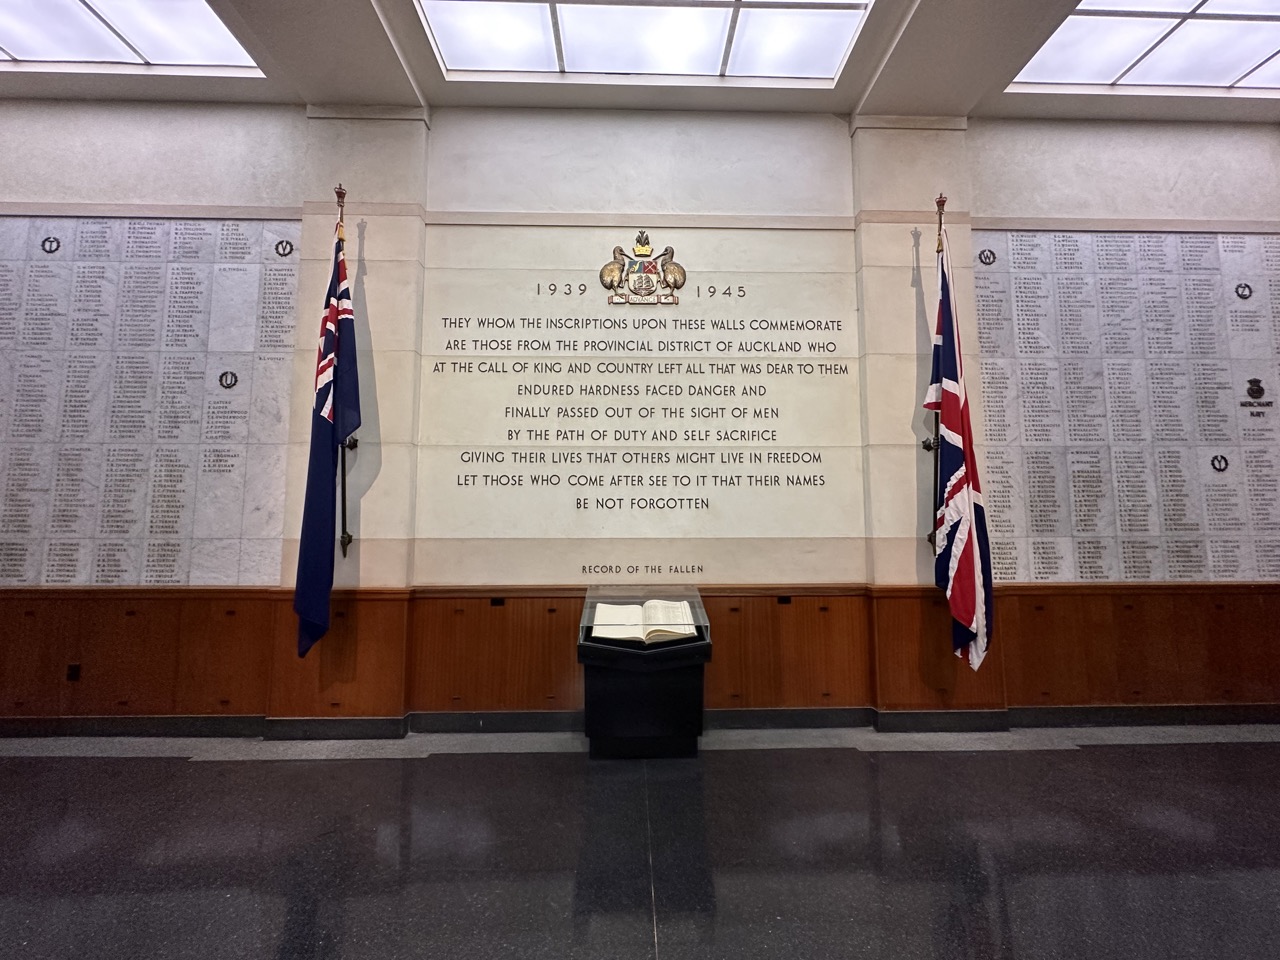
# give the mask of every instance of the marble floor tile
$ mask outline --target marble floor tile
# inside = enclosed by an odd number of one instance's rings
[[[747,960],[845,958],[1042,960],[1061,957],[1127,960],[1280,957],[1280,730],[1260,726],[1015,731],[1010,734],[885,735],[862,731],[713,731],[698,759],[590,762],[577,734],[422,734],[399,741],[316,743],[91,738],[0,741],[0,958],[380,958]]]

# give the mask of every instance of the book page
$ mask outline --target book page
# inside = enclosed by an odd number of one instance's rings
[[[638,605],[623,605],[599,603],[596,607],[592,631],[592,636],[613,639],[621,639],[644,640],[642,623],[645,609]]]
[[[696,632],[691,607],[687,601],[668,601],[655,599],[645,602],[643,610],[646,640],[655,635],[662,637],[694,636]]]

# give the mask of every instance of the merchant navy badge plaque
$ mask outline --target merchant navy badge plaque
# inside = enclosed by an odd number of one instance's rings
[[[600,269],[600,283],[610,292],[608,304],[620,304],[675,305],[679,302],[675,292],[687,282],[684,268],[674,260],[674,248],[668,245],[655,258],[647,232],[642,230],[638,234],[630,257],[621,246],[614,247],[612,260]]]

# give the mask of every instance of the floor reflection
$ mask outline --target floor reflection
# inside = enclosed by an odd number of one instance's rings
[[[1021,960],[1066,956],[1127,959],[1280,956],[1280,808],[1280,745],[1270,743],[1097,746],[1071,751],[867,752],[851,749],[723,750],[689,760],[591,761],[579,754],[461,754],[380,760],[190,762],[161,758],[0,757],[0,957],[344,958],[445,957],[582,960],[856,957]]]

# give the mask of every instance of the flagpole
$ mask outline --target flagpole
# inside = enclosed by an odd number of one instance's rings
[[[934,411],[933,436],[922,441],[922,448],[933,453],[934,477],[934,509],[936,514],[938,498],[940,461],[939,457],[940,441],[939,437],[940,429],[940,411]],[[943,222],[945,206],[947,199],[941,192],[935,200],[937,209],[938,227],[936,252],[941,255],[944,251],[943,236]],[[926,539],[930,544],[936,546],[936,523],[931,523]]]
[[[358,442],[353,435],[340,444],[341,504],[341,533],[339,542],[343,558],[347,556],[349,547],[354,539],[348,528],[347,489],[347,467],[346,454],[348,449],[356,449]],[[335,189],[336,200],[339,214],[339,235],[345,246],[344,217],[345,197],[347,192],[340,183]]]

